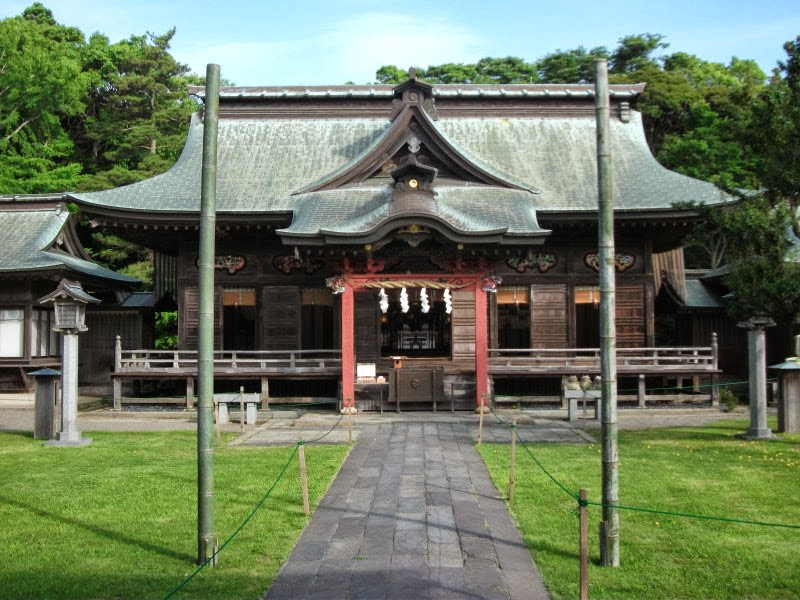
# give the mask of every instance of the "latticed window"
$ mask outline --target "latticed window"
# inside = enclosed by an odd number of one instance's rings
[[[53,331],[53,310],[47,309],[34,309],[32,312],[31,355],[35,357],[60,356],[60,347],[59,338],[57,332]]]

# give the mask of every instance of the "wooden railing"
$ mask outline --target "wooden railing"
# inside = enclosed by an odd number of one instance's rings
[[[526,349],[489,349],[489,374],[509,374],[528,371],[533,375],[537,373],[570,374],[576,371],[583,373],[599,373],[601,364],[601,348],[530,348]],[[717,337],[714,332],[710,345],[706,347],[660,347],[616,348],[617,369],[620,373],[639,374],[681,374],[714,373],[718,372],[718,346]]]
[[[528,371],[541,372],[544,376],[548,373],[569,373],[574,372],[600,373],[600,348],[573,348],[571,349],[489,349],[489,372],[497,374]],[[671,347],[617,348],[617,371],[623,373],[681,373],[714,372],[718,370],[717,352],[714,346],[707,347]]]
[[[223,350],[213,352],[214,373],[237,372],[262,372],[266,374],[290,371],[294,373],[311,372],[322,369],[326,370],[341,369],[341,350],[291,350],[281,351]],[[197,366],[197,351],[192,350],[122,349],[121,340],[117,337],[115,349],[115,359],[114,372],[118,374],[153,371],[180,374],[196,372]]]

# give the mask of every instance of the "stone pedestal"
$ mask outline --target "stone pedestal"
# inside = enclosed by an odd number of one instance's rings
[[[766,363],[765,328],[774,326],[774,322],[767,317],[758,316],[738,325],[748,329],[748,357],[749,383],[750,426],[742,438],[750,440],[764,440],[773,438],[773,433],[767,426],[767,394]]]
[[[56,439],[48,441],[45,445],[52,446],[83,446],[92,443],[91,438],[83,438],[77,428],[78,354],[78,337],[76,332],[63,332],[62,359],[62,402],[61,431],[57,434]]]
[[[793,357],[778,365],[773,365],[769,369],[778,371],[779,381],[778,422],[778,431],[784,433],[800,433],[800,358]]]
[[[53,369],[41,369],[28,374],[34,378],[35,397],[34,439],[49,440],[54,438],[57,430],[56,423],[56,415],[57,393],[56,378],[61,376],[61,372]]]

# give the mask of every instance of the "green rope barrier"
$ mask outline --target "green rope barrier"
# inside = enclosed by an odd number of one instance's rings
[[[183,588],[197,575],[215,559],[239,533],[251,519],[271,494],[285,473],[292,461],[299,447],[299,442],[295,446],[287,461],[271,486],[245,519],[218,549],[215,553],[200,565],[182,582],[165,597],[164,600],[171,598],[179,591]]]
[[[534,462],[550,480],[554,482],[558,487],[575,499],[579,507],[586,507],[590,505],[617,509],[688,518],[762,526],[796,529],[800,529],[800,525],[776,523],[710,515],[702,515],[657,509],[598,502],[581,499],[579,495],[572,492],[551,474],[533,454],[526,443],[520,436],[516,426],[512,423],[511,427],[517,439]],[[501,419],[495,415],[499,422],[504,423]]]
[[[606,507],[632,511],[649,513],[705,520],[711,520],[743,524],[785,528],[800,529],[800,525],[768,522],[710,515],[702,515],[657,509],[606,503],[586,500],[586,505],[592,505],[602,507]]]
[[[578,498],[578,494],[572,492],[551,474],[532,453],[525,442],[521,438],[517,427],[515,424],[511,424],[516,439],[521,443],[526,452],[536,464],[556,485],[573,498]],[[490,411],[500,424],[506,424],[496,413],[493,408]]]
[[[735,385],[742,385],[749,384],[749,380],[742,381],[730,382],[714,384],[704,384],[695,386],[693,385],[681,387],[671,386],[649,388],[645,391],[662,391],[695,389],[708,388],[728,388]],[[619,394],[626,393],[638,393],[638,388],[631,388],[629,389],[619,389],[617,393]],[[773,382],[777,381],[777,378],[768,378],[766,382]]]
[[[341,422],[344,417],[344,412],[340,416],[338,421],[324,434],[314,439],[310,440],[306,440],[305,443],[316,443],[328,436],[332,432],[336,429]]]

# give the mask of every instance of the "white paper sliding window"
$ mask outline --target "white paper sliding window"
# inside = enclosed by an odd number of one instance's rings
[[[24,352],[24,310],[21,308],[6,308],[0,310],[0,358],[15,358],[22,357]]]

